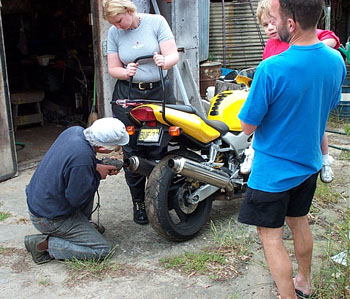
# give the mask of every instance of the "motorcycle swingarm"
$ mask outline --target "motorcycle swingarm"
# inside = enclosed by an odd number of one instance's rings
[[[206,199],[211,195],[215,193],[220,188],[212,185],[206,184],[202,186],[194,192],[188,196],[188,202],[192,204],[197,204],[197,203]]]

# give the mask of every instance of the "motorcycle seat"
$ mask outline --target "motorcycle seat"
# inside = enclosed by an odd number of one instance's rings
[[[196,108],[192,106],[186,105],[181,105],[167,104],[166,107],[177,110],[198,115],[198,112]]]
[[[188,113],[195,114],[198,116],[208,125],[220,132],[221,136],[229,132],[229,128],[227,124],[221,121],[217,120],[209,120],[202,116],[195,107],[187,105],[177,105],[167,104],[166,107],[169,108],[174,109]]]

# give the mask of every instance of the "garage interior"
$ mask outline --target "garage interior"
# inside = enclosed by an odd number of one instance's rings
[[[94,86],[94,61],[92,35],[92,28],[90,24],[90,1],[76,0],[2,0],[2,11],[3,30],[8,77],[9,90],[11,99],[18,161],[19,166],[23,163],[27,164],[42,156],[58,135],[68,126],[77,125],[85,126],[92,107]]]

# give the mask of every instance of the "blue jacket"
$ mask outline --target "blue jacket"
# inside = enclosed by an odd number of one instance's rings
[[[67,129],[59,136],[47,152],[37,168],[29,184],[26,188],[27,202],[29,210],[32,214],[38,217],[45,217],[51,219],[62,216],[67,216],[73,213],[77,209],[83,208],[89,201],[93,200],[95,192],[97,191],[101,178],[99,174],[96,170],[96,154],[93,148],[85,138],[83,132],[84,128],[76,126]]]

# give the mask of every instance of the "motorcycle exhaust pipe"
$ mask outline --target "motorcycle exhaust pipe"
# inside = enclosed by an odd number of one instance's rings
[[[233,191],[234,188],[231,182],[228,174],[224,172],[213,168],[193,161],[185,158],[175,158],[168,161],[168,166],[174,170],[177,173],[182,175],[199,181],[203,183],[209,184],[217,187],[224,188],[228,191]]]
[[[137,156],[133,156],[124,160],[124,165],[130,172],[139,174],[145,176],[149,176],[149,175],[153,169],[156,164],[154,161],[147,160],[143,158],[141,158]]]

